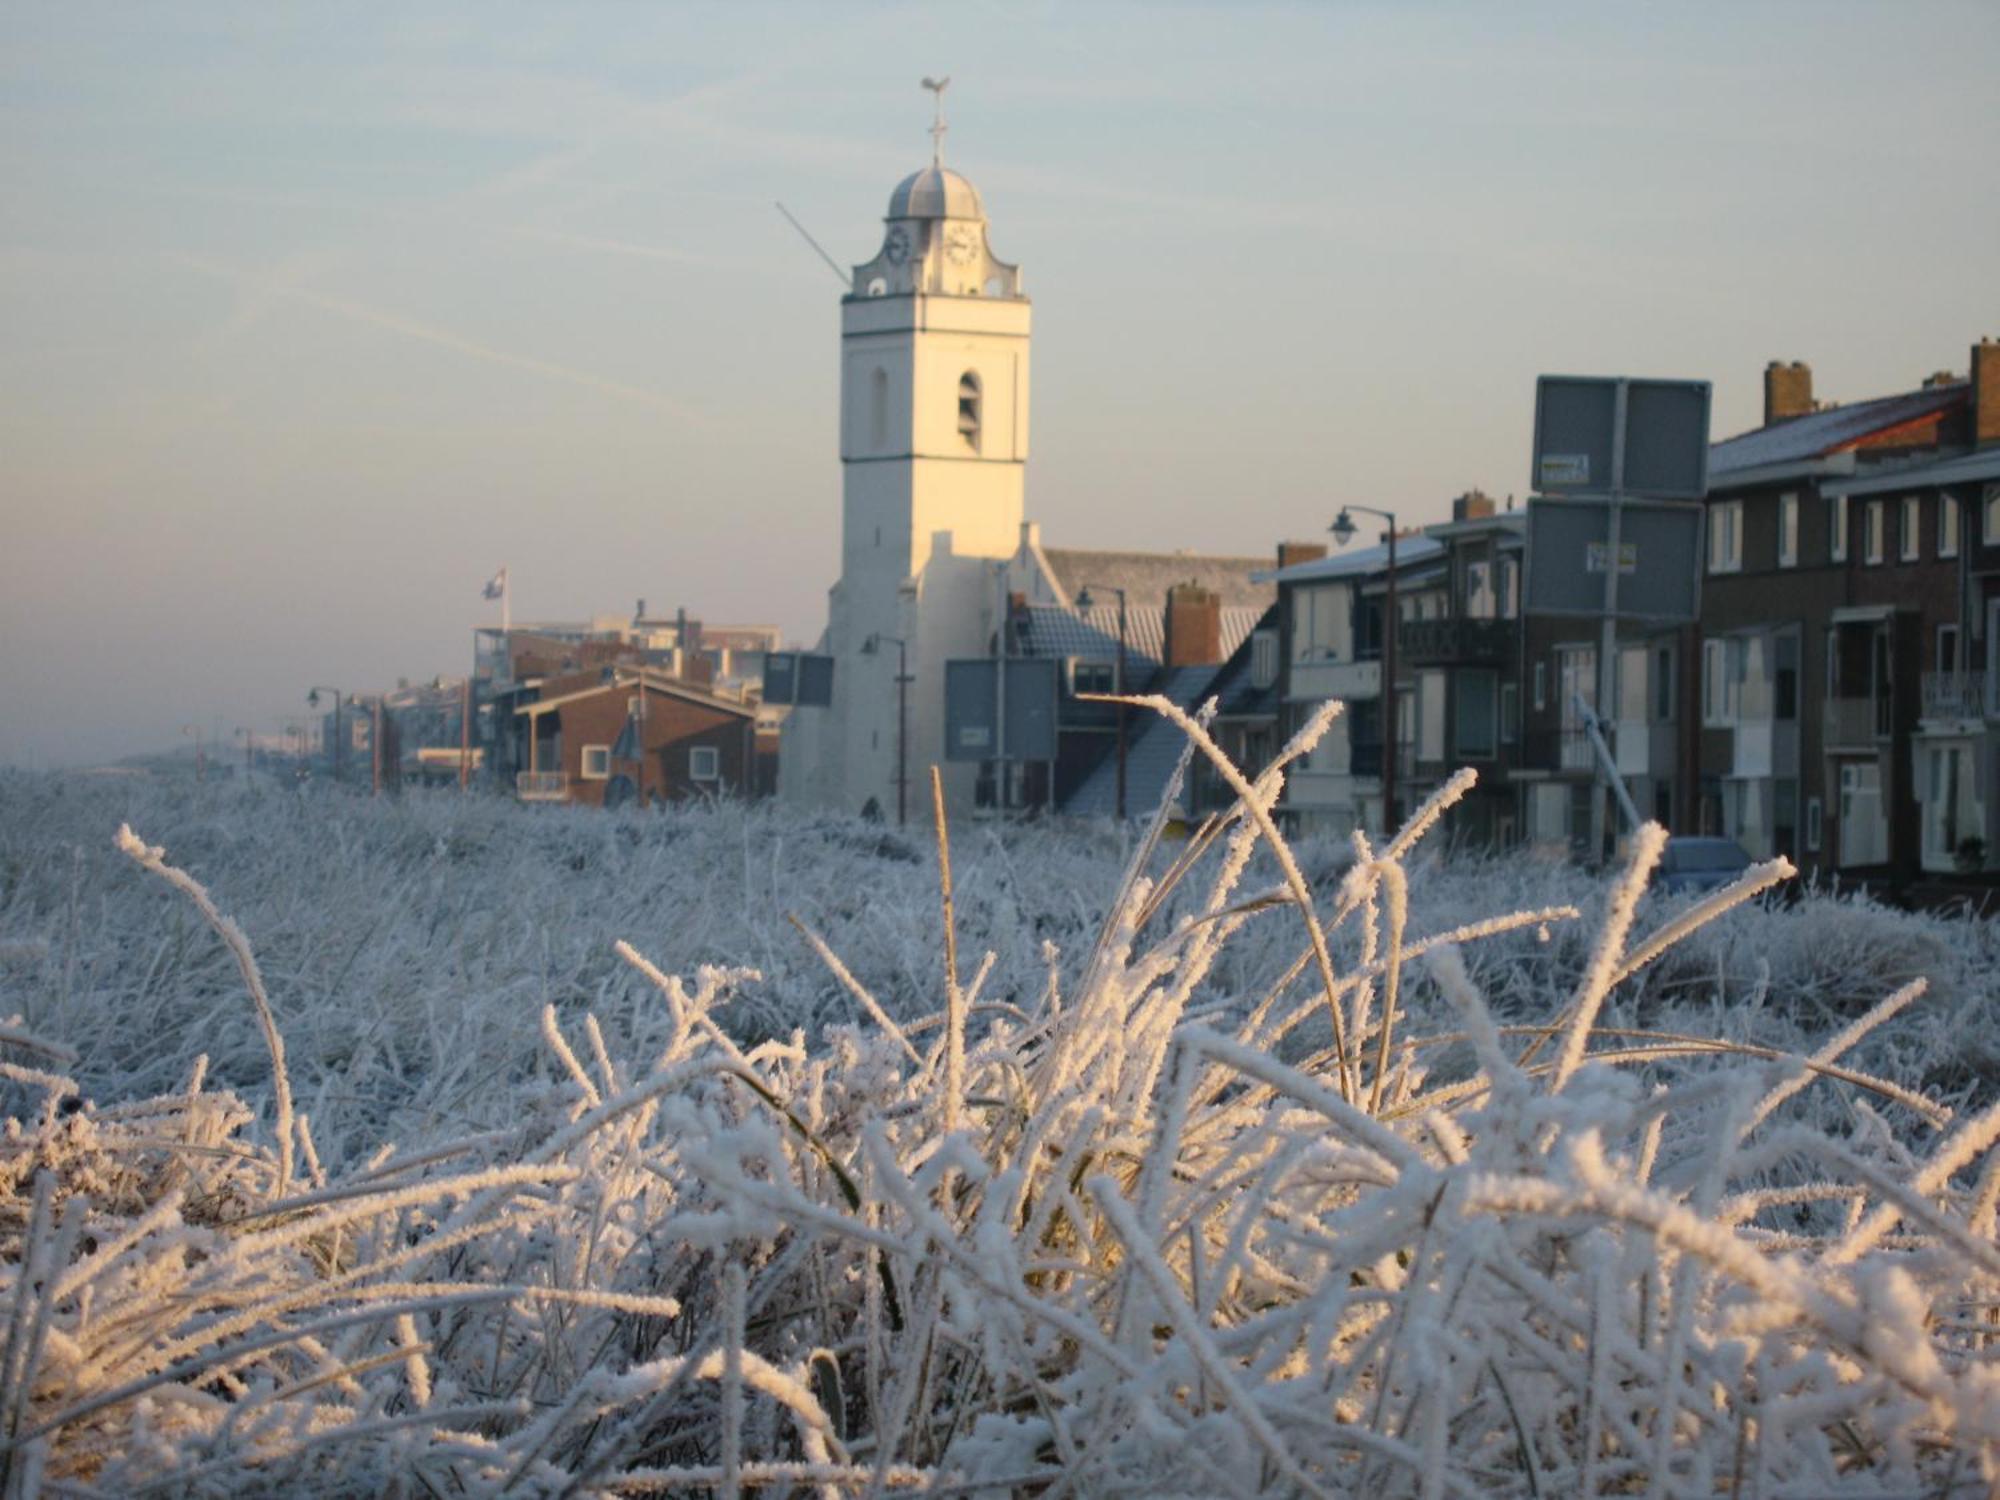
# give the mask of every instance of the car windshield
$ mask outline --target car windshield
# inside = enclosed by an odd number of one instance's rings
[[[1727,840],[1702,840],[1675,843],[1667,853],[1667,865],[1678,871],[1721,871],[1741,869],[1750,863],[1748,855],[1737,845]]]

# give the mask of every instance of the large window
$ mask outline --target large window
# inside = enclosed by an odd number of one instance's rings
[[[1487,670],[1466,670],[1456,673],[1456,709],[1453,740],[1455,753],[1462,758],[1489,759],[1496,753],[1499,734],[1497,674]]]
[[[1828,554],[1830,562],[1845,562],[1849,552],[1849,508],[1846,496],[1836,496],[1828,499]]]
[[[1299,662],[1337,661],[1347,656],[1351,650],[1352,603],[1346,586],[1298,586],[1292,592],[1292,625],[1293,659]]]
[[[1920,526],[1921,502],[1918,496],[1906,496],[1900,501],[1900,524],[1899,529],[1900,559],[1906,561],[1917,560],[1920,556]]]
[[[1887,519],[1885,501],[1871,500],[1865,506],[1864,561],[1869,564],[1878,564],[1884,561],[1886,553],[1886,535]]]
[[[1735,721],[1735,697],[1730,672],[1730,655],[1727,640],[1711,639],[1703,642],[1702,687],[1702,714],[1704,726],[1727,726]]]
[[[1787,493],[1779,496],[1778,517],[1777,562],[1780,567],[1795,567],[1798,560],[1799,505],[1797,493]]]
[[[1418,759],[1425,762],[1441,762],[1444,758],[1445,736],[1446,678],[1442,671],[1428,671],[1419,674],[1420,703],[1418,709]]]
[[[1942,559],[1958,557],[1960,549],[1962,526],[1961,504],[1957,496],[1939,495],[1938,507],[1937,556]]]
[[[1708,565],[1710,573],[1728,573],[1740,571],[1742,564],[1743,503],[1740,499],[1713,503],[1708,509]]]

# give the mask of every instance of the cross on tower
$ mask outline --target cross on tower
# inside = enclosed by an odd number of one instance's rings
[[[940,79],[926,77],[921,80],[922,87],[934,93],[935,103],[934,122],[929,132],[933,137],[934,145],[933,166],[942,169],[945,136],[948,130],[943,105],[944,93],[951,80],[948,75]]]

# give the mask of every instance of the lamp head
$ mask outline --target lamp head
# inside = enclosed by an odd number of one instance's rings
[[[1349,511],[1344,507],[1329,529],[1333,535],[1338,545],[1344,546],[1353,539],[1357,529]]]
[[[1090,589],[1086,586],[1076,595],[1075,606],[1080,611],[1090,611],[1094,606],[1094,601]]]
[[[873,655],[878,653],[880,640],[879,635],[872,633],[865,638],[860,647],[860,654]]]
[[[309,707],[318,707],[320,703],[320,694],[318,689],[314,688],[310,692],[307,700]]]

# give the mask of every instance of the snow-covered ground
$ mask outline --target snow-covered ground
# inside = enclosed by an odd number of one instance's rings
[[[1310,843],[1279,852],[1247,816],[1199,852],[1087,828],[953,829],[951,978],[933,833],[730,806],[665,815],[578,813],[438,792],[387,803],[272,786],[12,776],[0,785],[0,1092],[11,1122],[0,1150],[0,1470],[14,1493],[800,1493],[1175,1494],[1978,1493],[2000,1470],[1994,1200],[2000,958],[1990,925],[1904,915],[1829,894],[1734,907],[1647,958],[1690,908],[1546,861],[1458,861]]]

